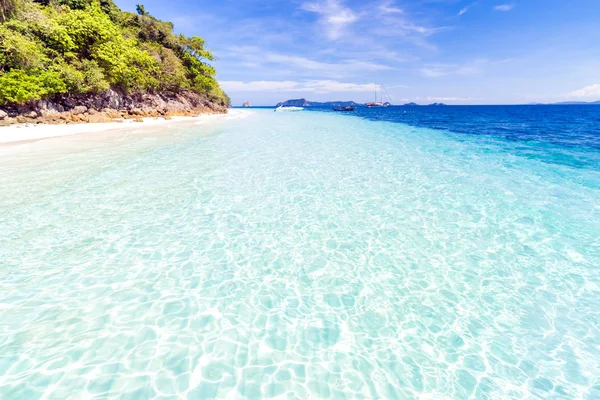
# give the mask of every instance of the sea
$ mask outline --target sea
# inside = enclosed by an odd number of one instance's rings
[[[600,106],[530,106],[360,107],[353,113],[335,113],[328,109],[282,112],[257,108],[195,123],[177,123],[63,137],[0,147],[0,399],[600,399]]]

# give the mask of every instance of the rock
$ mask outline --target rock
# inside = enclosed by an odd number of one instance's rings
[[[111,118],[104,113],[101,113],[91,114],[91,112],[87,120],[91,123],[106,122],[112,122],[112,118]]]
[[[123,104],[122,97],[118,93],[111,89],[110,89],[105,92],[102,95],[103,98],[109,109],[110,108],[117,109],[122,108]]]
[[[79,115],[84,113],[88,110],[87,107],[83,106],[76,106],[71,110],[71,114],[75,115]]]
[[[32,108],[41,116],[54,115],[64,111],[64,108],[59,104],[55,102],[47,100],[39,100],[32,104]]]
[[[2,125],[18,123],[54,123],[59,124],[89,122],[105,122],[148,117],[193,116],[202,113],[221,113],[226,112],[226,106],[217,104],[204,95],[188,91],[183,91],[176,93],[132,93],[126,94],[111,89],[99,94],[70,94],[58,95],[48,99],[34,101],[21,104],[4,105],[0,111],[0,121]]]
[[[107,116],[114,119],[121,118],[122,118],[122,115],[118,111],[113,109],[105,108],[103,111]]]
[[[60,113],[61,112],[56,109],[43,109],[39,111],[39,114],[42,116],[51,116],[56,115]]]

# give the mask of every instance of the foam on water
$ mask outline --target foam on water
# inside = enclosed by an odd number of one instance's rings
[[[499,139],[465,140],[444,132],[323,113],[276,113],[259,111],[245,119],[217,121],[202,126],[167,128],[155,133],[118,133],[98,141],[74,137],[30,144],[2,155],[0,184],[0,399],[17,399],[336,398],[600,398],[600,175],[598,169],[548,163],[511,151],[512,144]]]

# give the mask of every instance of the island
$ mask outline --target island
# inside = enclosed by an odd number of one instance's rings
[[[359,103],[352,101],[335,101],[323,102],[309,101],[303,98],[298,99],[292,99],[277,103],[275,107],[314,107],[319,108],[342,107],[347,107],[352,106],[356,107],[367,106],[370,104]],[[443,103],[434,103],[427,105],[420,105],[414,102],[410,102],[402,105],[404,107],[436,107],[447,106]],[[385,103],[386,106],[392,106],[388,103]]]
[[[402,105],[405,107],[423,107],[423,106],[413,102],[412,102]],[[446,106],[446,104],[442,103],[431,103],[433,104],[425,105],[425,107],[435,107]]]
[[[173,33],[173,23],[159,20],[148,13],[141,4],[137,6],[137,13],[121,11],[111,0],[60,0],[55,2],[44,0],[28,1],[2,1],[0,18],[0,125],[31,122],[38,123],[108,122],[121,119],[181,115],[197,115],[201,113],[225,113],[231,102],[215,79],[215,70],[209,63],[214,57],[205,47],[205,41],[197,36],[188,37]]]
[[[598,101],[593,101],[589,102],[581,101],[568,101],[553,103],[548,104],[540,103],[536,103],[539,105],[600,105],[600,100]]]
[[[341,101],[319,102],[308,101],[302,97],[301,99],[293,99],[282,102],[276,104],[276,108],[281,106],[286,107],[340,107],[355,106],[359,106],[364,105],[351,101]]]

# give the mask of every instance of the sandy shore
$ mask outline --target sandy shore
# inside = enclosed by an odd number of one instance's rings
[[[161,118],[157,119],[151,118],[144,118],[142,123],[131,120],[125,120],[121,122],[57,125],[39,124],[14,125],[6,127],[0,127],[0,145],[8,145],[79,134],[94,133],[124,129],[151,127],[162,125],[167,125],[177,123],[203,123],[212,120],[224,118],[228,119],[248,116],[249,110],[230,109],[227,114],[206,114],[195,117],[172,117],[168,120]]]

